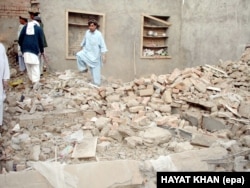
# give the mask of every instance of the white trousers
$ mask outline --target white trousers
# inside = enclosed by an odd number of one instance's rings
[[[95,67],[88,65],[85,61],[84,63],[83,57],[82,59],[79,52],[76,56],[77,60],[77,64],[79,71],[83,71],[87,69],[89,66],[89,68],[91,72],[93,85],[94,84],[98,86],[102,85],[101,84],[101,63],[97,63]]]
[[[3,123],[3,119],[4,105],[4,101],[6,98],[6,94],[4,90],[2,88],[2,95],[0,97],[0,127]],[[0,87],[4,88],[3,87],[2,83],[1,82]]]
[[[39,57],[37,55],[30,53],[26,52],[25,54],[24,52],[24,60],[26,65],[27,73],[29,78],[32,82],[33,83],[39,82],[40,80],[40,66]]]
[[[18,55],[19,71],[20,69],[21,72],[25,71],[26,68],[23,56],[22,55]]]
[[[38,64],[26,64],[27,73],[29,78],[32,82],[33,83],[39,82],[40,80],[40,65]]]

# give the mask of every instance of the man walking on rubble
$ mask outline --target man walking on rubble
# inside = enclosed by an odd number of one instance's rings
[[[44,37],[43,30],[37,25],[30,21],[27,25],[24,26],[21,32],[19,37],[18,42],[21,48],[21,51],[23,55],[29,79],[30,79],[33,85],[33,89],[35,89],[35,90],[39,89],[40,85],[39,80],[40,82],[40,67],[39,54],[43,54],[44,52]]]
[[[89,67],[91,72],[93,83],[94,84],[98,86],[101,84],[101,69],[102,63],[105,63],[105,53],[108,51],[103,37],[100,31],[97,29],[99,25],[95,19],[91,19],[88,21],[88,25],[89,29],[86,32],[81,44],[81,46],[83,49],[76,54],[77,61],[77,65],[80,72],[87,72]]]
[[[40,14],[39,9],[35,8],[32,8],[32,9],[28,11],[30,16],[31,22],[32,22],[37,25],[41,27],[43,31],[44,37],[43,36],[44,44],[44,53],[42,57],[42,54],[39,54],[40,68],[40,76],[43,76],[44,63],[45,57],[45,48],[48,47],[48,46],[46,38],[44,31],[44,25],[42,21],[40,16],[37,16]]]

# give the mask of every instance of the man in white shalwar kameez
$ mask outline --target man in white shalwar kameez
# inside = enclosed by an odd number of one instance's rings
[[[6,89],[8,85],[8,81],[10,78],[10,72],[8,59],[6,53],[6,51],[4,46],[0,41],[0,79],[1,77],[0,86],[0,128],[3,124],[3,117],[4,105],[4,101],[6,97],[5,89]]]
[[[44,45],[43,38],[44,34],[42,29],[38,25],[33,22],[30,21],[25,25],[20,33],[18,40],[18,44],[20,45],[22,54],[23,54],[24,60],[26,67],[28,76],[33,85],[33,89],[37,90],[40,86],[40,68],[39,55],[44,53]]]
[[[104,64],[105,60],[105,53],[108,51],[103,37],[100,31],[97,29],[98,25],[97,21],[94,19],[92,19],[88,21],[88,24],[89,28],[86,32],[81,44],[81,46],[83,49],[76,54],[77,61],[77,65],[80,72],[87,72],[88,68],[90,69],[93,80],[93,84],[97,85],[98,87],[101,83],[101,67],[103,62]]]

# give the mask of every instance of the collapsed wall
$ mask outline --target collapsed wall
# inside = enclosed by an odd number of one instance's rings
[[[41,81],[43,85],[38,91],[31,90],[26,75],[20,75],[13,69],[17,68],[12,66],[12,77],[10,81],[11,87],[7,94],[4,130],[0,137],[2,145],[1,150],[1,166],[10,171],[18,171],[30,168],[29,161],[44,161],[55,160],[72,164],[76,164],[88,162],[90,158],[71,158],[78,141],[80,143],[84,138],[93,137],[98,138],[94,156],[95,160],[108,161],[123,159],[142,161],[156,159],[161,156],[191,150],[199,150],[203,148],[212,148],[216,145],[225,148],[228,153],[220,159],[207,160],[210,165],[214,165],[214,170],[230,171],[249,170],[250,124],[250,48],[246,48],[238,62],[226,61],[221,61],[218,66],[205,65],[182,70],[176,69],[170,74],[137,78],[131,82],[125,83],[115,80],[103,78],[103,87],[95,87],[89,83],[90,75],[67,70],[63,72],[55,72],[51,70],[45,74]],[[55,155],[55,145],[58,153]]]

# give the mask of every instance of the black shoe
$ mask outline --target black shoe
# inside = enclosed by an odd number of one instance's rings
[[[23,102],[25,98],[25,96],[23,95],[21,95],[19,102]]]
[[[0,134],[4,132],[4,128],[3,130],[2,125],[0,125]]]
[[[80,71],[80,73],[87,73],[88,71],[88,69],[87,69]]]

